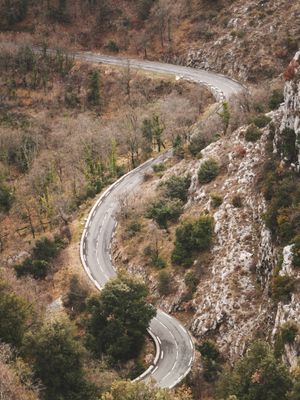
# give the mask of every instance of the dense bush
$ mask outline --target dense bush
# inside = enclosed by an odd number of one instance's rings
[[[37,241],[33,249],[31,258],[26,258],[20,265],[15,266],[15,270],[18,277],[26,276],[30,275],[36,279],[45,279],[51,268],[50,262],[56,257],[64,245],[61,238],[57,237],[53,240],[46,238]]]
[[[185,221],[177,228],[176,233],[175,247],[172,253],[172,262],[179,265],[188,266],[192,263],[193,256],[193,252],[202,251],[208,250],[211,244],[213,232],[213,221],[211,217],[206,215],[202,215],[199,219],[192,221]]]
[[[236,195],[234,196],[233,196],[232,200],[232,204],[235,208],[239,208],[242,207],[242,199],[240,195]]]
[[[245,140],[248,142],[255,142],[261,137],[261,133],[260,129],[258,129],[255,125],[251,124],[247,129],[245,133]]]
[[[263,128],[267,126],[271,121],[271,118],[267,116],[264,114],[258,114],[253,118],[253,122],[255,126],[259,128]]]
[[[293,289],[294,291],[295,282],[294,278],[291,277],[287,275],[277,275],[273,277],[272,282],[271,290],[272,292],[272,299],[275,301],[281,301],[286,302],[290,301],[290,299]]]
[[[185,203],[187,201],[188,191],[191,183],[191,179],[190,175],[184,176],[179,176],[173,175],[165,181],[159,186],[161,186],[163,190],[163,194],[167,197],[171,199],[178,199]]]
[[[50,265],[47,261],[41,260],[32,260],[34,259],[27,258],[19,265],[15,266],[15,270],[18,278],[29,275],[33,277],[35,279],[45,279],[48,274],[50,271]]]
[[[167,229],[168,225],[168,222],[174,222],[178,220],[183,211],[183,203],[179,200],[170,200],[161,199],[153,201],[147,208],[146,211],[145,216],[154,220],[159,226],[161,228]]]
[[[216,178],[219,173],[220,169],[218,164],[215,160],[211,159],[204,161],[201,165],[198,171],[198,179],[200,183],[205,184],[210,182],[214,179]]]
[[[272,111],[273,110],[277,109],[284,100],[284,95],[282,90],[280,89],[277,89],[273,90],[271,95],[269,99],[269,107]]]

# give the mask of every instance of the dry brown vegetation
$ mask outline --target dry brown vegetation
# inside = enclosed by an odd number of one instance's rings
[[[282,71],[298,48],[300,34],[299,26],[296,22],[299,15],[299,2],[274,1],[260,2],[253,0],[214,0],[195,0],[170,2],[169,0],[139,0],[135,2],[123,0],[89,1],[81,0],[72,1],[50,0],[46,2],[29,3],[26,11],[22,17],[4,18],[2,23],[3,37],[24,40],[33,40],[39,43],[46,42],[55,46],[89,49],[100,49],[105,52],[136,55],[168,61],[186,63],[189,50],[199,50],[193,65],[224,72],[243,80],[255,82],[276,77]],[[2,2],[3,15],[6,16],[4,2]]]
[[[70,59],[70,69],[64,77],[52,69],[46,83],[32,88],[31,71],[22,76],[22,70],[18,63],[13,79],[9,66],[2,65],[1,86],[5,95],[2,100],[1,121],[1,179],[14,195],[9,214],[2,212],[1,223],[2,252],[8,247],[12,237],[16,247],[17,253],[24,249],[24,243],[29,243],[44,232],[68,224],[72,215],[79,205],[97,192],[123,172],[132,167],[132,158],[134,153],[136,163],[143,161],[148,155],[143,153],[142,121],[158,114],[163,128],[164,141],[169,144],[176,135],[186,136],[186,132],[198,117],[199,111],[212,97],[207,91],[192,84],[165,80],[149,75],[142,75],[130,70],[124,72],[116,69],[99,68],[99,105],[90,105],[87,100],[90,76],[95,69],[91,66],[75,63]],[[69,92],[76,97],[76,104],[70,104],[68,96]],[[113,157],[116,164],[113,172],[111,164]],[[10,54],[13,63],[17,55]],[[124,80],[129,81],[129,92]],[[65,230],[63,233],[70,236]]]

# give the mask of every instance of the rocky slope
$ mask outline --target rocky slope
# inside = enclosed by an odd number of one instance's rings
[[[275,137],[275,148],[283,160],[291,163],[299,169],[300,161],[300,51],[296,53],[296,54],[286,70],[284,75],[286,80],[284,91],[284,103],[276,114],[275,120],[278,126],[278,127]]]
[[[214,243],[209,257],[196,260],[191,270],[200,272],[200,281],[192,301],[187,304],[183,297],[185,287],[184,280],[184,271],[172,271],[174,292],[168,297],[157,296],[158,305],[168,311],[182,311],[188,309],[192,311],[189,326],[195,337],[199,339],[215,338],[219,348],[233,360],[243,352],[245,345],[257,335],[268,336],[272,331],[274,316],[272,303],[268,297],[267,288],[271,272],[275,264],[276,258],[269,231],[265,227],[262,216],[266,209],[266,205],[262,195],[257,190],[257,174],[264,160],[265,148],[268,133],[268,129],[265,130],[260,140],[255,143],[246,142],[244,136],[246,128],[242,127],[229,136],[223,137],[202,150],[202,160],[184,160],[174,165],[165,175],[163,179],[173,174],[179,175],[190,173],[192,177],[192,183],[189,192],[189,200],[185,208],[184,217],[195,217],[204,212],[208,212],[214,217]],[[135,255],[126,253],[131,247],[127,246],[120,252],[120,246],[116,252],[116,261],[119,265],[122,259],[126,267],[148,279],[152,289],[156,294],[156,279],[148,268],[143,268],[143,260],[137,256],[143,252],[141,243],[134,242]],[[215,181],[206,185],[199,185],[197,178],[197,172],[200,165],[209,158],[216,159],[221,166],[222,173]],[[224,199],[218,210],[212,207],[210,197],[215,192]],[[161,248],[170,247],[170,242],[174,236],[174,229],[170,228],[170,237],[163,233]],[[158,180],[145,183],[142,192],[146,193],[155,190]],[[232,201],[236,194],[240,196],[242,205],[234,208]],[[153,229],[149,227],[148,232],[144,233],[145,237]]]
[[[188,199],[182,219],[189,217],[195,218],[203,213],[210,213],[214,219],[214,243],[209,255],[199,257],[191,268],[200,278],[192,300],[186,300],[186,286],[184,282],[186,271],[171,267],[170,254],[175,234],[175,227],[171,226],[168,231],[160,231],[158,235],[152,224],[144,220],[143,235],[126,242],[119,231],[115,245],[116,263],[144,276],[148,281],[155,299],[160,307],[181,316],[180,311],[189,311],[187,326],[198,340],[214,339],[221,351],[233,362],[254,338],[260,337],[276,341],[277,334],[284,323],[293,321],[300,326],[300,295],[296,284],[289,299],[275,301],[271,297],[273,278],[277,275],[276,268],[281,265],[279,276],[290,276],[293,282],[298,282],[300,277],[299,270],[293,266],[293,244],[282,246],[279,241],[275,241],[265,224],[263,217],[269,207],[259,189],[258,182],[264,163],[268,156],[269,139],[275,126],[274,149],[282,159],[282,164],[279,168],[295,169],[299,168],[300,101],[299,54],[298,52],[285,72],[286,81],[284,102],[277,111],[271,113],[274,125],[263,129],[263,133],[259,140],[253,143],[245,140],[246,125],[230,134],[222,137],[202,150],[200,160],[187,158],[177,162],[164,173],[163,177],[153,177],[145,182],[139,197],[154,193],[159,183],[172,175],[181,176],[188,173],[192,176]],[[145,258],[141,257],[146,244],[153,242],[154,232],[159,243],[159,248],[163,257],[169,262],[168,270],[172,277],[173,292],[168,296],[159,296],[157,288],[157,271],[145,266]],[[216,160],[221,167],[221,174],[209,184],[200,185],[197,178],[197,171],[203,162],[211,158]],[[298,335],[293,344],[285,344],[284,359],[292,366],[296,366],[300,348]],[[211,196],[216,194],[224,200],[218,208],[212,208]],[[237,195],[241,199],[238,207],[233,205],[233,200]],[[141,204],[136,209],[141,216]]]

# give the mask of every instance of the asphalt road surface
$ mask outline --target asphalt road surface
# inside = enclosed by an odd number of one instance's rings
[[[111,246],[117,224],[117,214],[120,208],[120,200],[134,195],[143,180],[144,173],[151,169],[154,164],[159,163],[171,156],[171,150],[154,159],[152,159],[125,175],[105,191],[96,202],[89,215],[82,236],[80,248],[82,262],[87,273],[98,289],[102,288],[108,280],[116,276],[111,254]],[[156,356],[151,366],[138,379],[148,380],[153,378],[161,388],[171,388],[181,382],[191,369],[194,355],[194,347],[190,336],[188,332],[179,321],[161,310],[157,310],[157,315],[152,319],[149,330],[156,346]],[[213,93],[218,101],[222,101],[239,92],[244,88],[234,81],[221,75],[206,71],[162,63],[136,60],[128,60],[117,57],[113,57],[84,52],[74,54],[75,58],[90,62],[127,66],[129,61],[131,68],[146,70],[174,75],[182,79],[193,81],[207,86]]]

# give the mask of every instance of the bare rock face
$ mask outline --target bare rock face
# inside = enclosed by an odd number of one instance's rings
[[[276,255],[271,241],[271,237],[263,222],[262,217],[266,206],[263,198],[256,186],[256,171],[263,159],[266,136],[266,132],[259,141],[253,144],[245,142],[243,138],[244,128],[233,133],[231,138],[226,137],[202,150],[203,159],[214,158],[221,163],[220,154],[225,154],[228,149],[227,173],[226,178],[215,188],[223,198],[223,202],[217,211],[210,209],[214,216],[215,224],[215,243],[211,251],[212,259],[203,279],[200,283],[195,297],[193,307],[196,311],[193,319],[191,328],[194,335],[200,339],[215,338],[219,348],[233,360],[242,354],[247,343],[253,339],[257,332],[262,332],[265,336],[272,326],[274,316],[271,311],[271,305],[267,292],[270,275],[276,260]],[[194,184],[194,192],[192,196],[195,202],[209,208],[209,189],[205,186],[198,186],[195,179]],[[241,199],[242,203],[241,207],[234,207],[231,200],[238,195]],[[243,156],[235,150],[244,148]]]
[[[284,103],[281,107],[277,115],[279,121],[279,125],[276,132],[274,142],[276,150],[284,161],[291,164],[299,170],[300,162],[300,50],[295,56],[289,65],[284,74],[286,80],[284,92]]]

